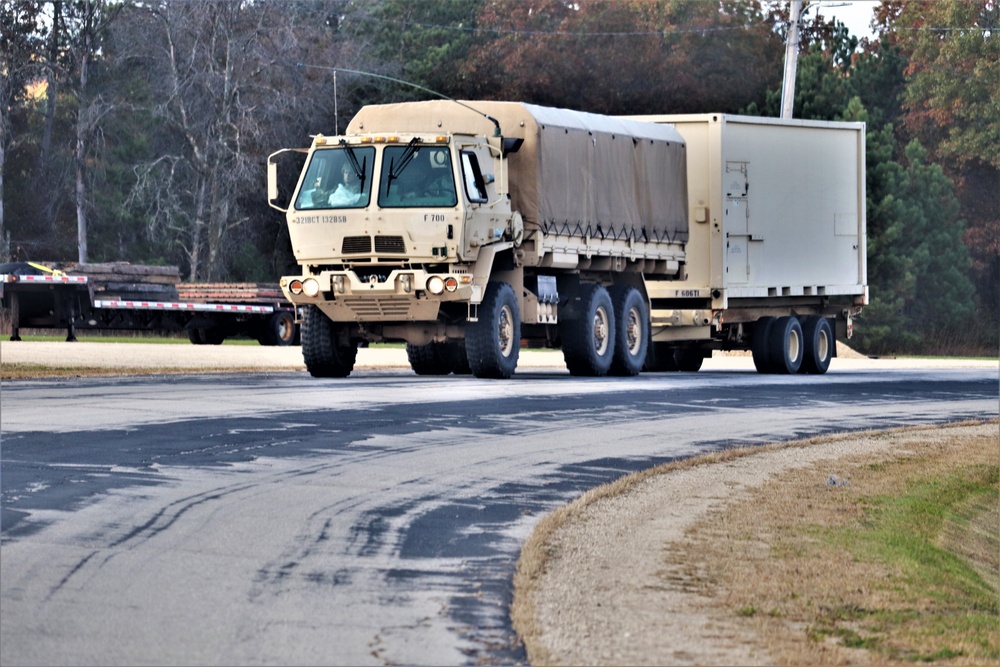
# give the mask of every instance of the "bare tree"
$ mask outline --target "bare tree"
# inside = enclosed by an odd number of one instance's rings
[[[87,233],[88,229],[87,215],[88,205],[86,170],[89,139],[102,119],[115,107],[101,96],[90,98],[90,65],[105,32],[118,13],[121,5],[111,8],[105,0],[83,0],[76,8],[75,21],[76,25],[70,51],[77,78],[75,88],[77,107],[75,131],[74,171],[75,179],[74,199],[76,211],[78,250],[78,261],[82,264],[88,261]]]
[[[276,140],[291,127],[301,127],[301,141],[306,139],[306,118],[314,115],[327,97],[328,82],[303,87],[305,71],[297,65],[304,53],[328,55],[332,39],[323,40],[320,34],[332,30],[322,21],[313,20],[329,7],[323,3],[229,0],[191,0],[130,7],[128,18],[118,25],[120,45],[143,63],[151,93],[150,111],[174,139],[163,142],[161,152],[136,168],[137,186],[132,202],[146,206],[151,233],[172,236],[184,250],[190,280],[218,278],[224,270],[223,256],[233,236],[245,228],[263,205],[262,185],[266,153],[280,145]],[[260,204],[250,209],[240,202],[249,199]]]
[[[40,48],[38,28],[41,3],[28,0],[0,2],[0,262],[10,258],[10,238],[5,224],[4,195],[4,175],[7,151],[16,141],[11,124],[11,114],[24,100],[25,83],[36,73],[36,54]]]

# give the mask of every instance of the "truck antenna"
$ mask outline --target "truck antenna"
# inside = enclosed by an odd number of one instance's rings
[[[299,62],[297,65],[299,67],[332,71],[334,74],[336,86],[336,76],[337,72],[341,72],[366,76],[382,79],[409,86],[428,93],[440,98],[453,102],[487,119],[495,125],[494,136],[499,137],[503,136],[501,130],[499,121],[495,118],[468,105],[438,92],[420,85],[401,79],[385,75],[365,71],[325,66],[311,65]]]

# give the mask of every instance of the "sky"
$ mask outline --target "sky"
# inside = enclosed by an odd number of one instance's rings
[[[869,25],[873,16],[875,8],[879,5],[879,0],[822,0],[818,3],[814,2],[810,5],[819,4],[819,9],[810,9],[807,16],[815,16],[817,12],[827,18],[834,17],[846,25],[850,32],[859,39],[865,37],[872,37],[873,33]]]

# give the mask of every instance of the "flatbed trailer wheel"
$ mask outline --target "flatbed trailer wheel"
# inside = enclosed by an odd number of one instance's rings
[[[812,316],[801,320],[804,345],[804,353],[800,372],[811,374],[822,374],[826,373],[834,355],[836,342],[829,320],[820,316]]]
[[[634,376],[640,373],[645,363],[648,348],[649,332],[649,318],[645,300],[636,288],[628,285],[615,285],[608,290],[612,301],[615,322],[617,326],[615,348],[610,373],[619,376]]]
[[[571,374],[577,376],[603,376],[608,374],[612,364],[616,342],[616,321],[611,298],[605,286],[594,284],[583,284],[580,288],[574,309],[576,313],[574,317],[560,322],[560,332],[565,362]]]
[[[330,378],[347,377],[352,371],[356,360],[357,350],[356,345],[343,343],[331,320],[315,306],[308,306],[305,311],[302,332],[302,346],[303,356],[307,369],[313,377]]]
[[[197,332],[195,335],[200,342],[194,344],[215,345],[221,345],[224,341],[226,337],[226,332],[220,327],[213,327],[199,328],[193,331]],[[190,332],[189,334],[189,340],[196,342]]]
[[[202,338],[202,329],[191,327],[187,329],[187,331],[189,340],[192,344],[197,345],[202,345],[206,343]]]
[[[478,309],[478,321],[469,323],[466,334],[466,346],[467,360],[472,374],[479,378],[494,378],[505,379],[511,377],[516,369],[520,349],[521,323],[517,299],[512,287],[505,282],[489,282],[484,298]]]
[[[802,328],[797,318],[790,316],[777,318],[771,330],[769,353],[772,372],[780,374],[796,374],[802,365],[804,348]]]
[[[263,330],[258,338],[258,342],[266,346],[290,346],[296,338],[296,326],[293,311],[280,310],[274,313],[264,324]]]

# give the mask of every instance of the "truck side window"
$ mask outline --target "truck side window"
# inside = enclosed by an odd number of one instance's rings
[[[486,190],[486,185],[479,165],[477,156],[472,151],[461,151],[461,157],[463,178],[465,185],[466,194],[470,202],[477,203],[486,203],[488,200],[488,194]]]
[[[368,206],[370,198],[375,151],[372,147],[340,147],[315,151],[306,172],[294,207],[299,210],[362,208]]]

